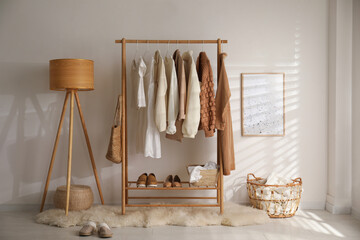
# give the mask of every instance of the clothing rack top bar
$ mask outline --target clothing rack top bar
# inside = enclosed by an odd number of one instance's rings
[[[216,40],[143,40],[129,39],[125,39],[126,41],[126,43],[150,43],[155,44],[159,43],[164,44],[216,44],[219,42]],[[115,43],[122,43],[122,40],[115,40]],[[221,40],[221,43],[228,43],[228,40]]]

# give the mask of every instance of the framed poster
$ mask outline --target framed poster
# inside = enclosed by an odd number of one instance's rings
[[[242,123],[241,128],[242,136],[285,136],[285,73],[241,73],[241,119]]]

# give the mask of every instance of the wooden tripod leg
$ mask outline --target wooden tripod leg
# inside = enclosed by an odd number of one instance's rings
[[[97,186],[101,201],[102,204],[104,204],[104,202],[101,187],[100,185],[96,167],[92,150],[87,130],[80,103],[78,94],[79,93],[75,92],[75,96],[78,109],[85,137],[89,154],[91,161],[92,166]]]
[[[63,122],[66,110],[69,94],[67,91],[65,98],[61,115],[60,120],[58,127],[57,134],[55,140],[54,146],[51,159],[49,168],[46,180],[46,182],[43,194],[40,210],[40,212],[42,212],[44,207],[45,202],[48,189],[49,183],[51,176],[53,166],[56,154],[58,143]]]
[[[70,114],[69,133],[68,153],[68,159],[67,174],[66,191],[67,189],[66,196],[66,205],[65,212],[66,216],[68,215],[69,207],[70,194],[71,176],[72,155],[72,151],[73,133],[73,120],[74,100],[74,94],[75,90],[71,89],[70,92]]]

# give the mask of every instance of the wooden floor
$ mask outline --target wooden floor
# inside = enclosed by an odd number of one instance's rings
[[[120,228],[112,228],[114,235],[112,239],[133,240],[137,240],[141,239],[148,240],[213,240],[230,240],[237,239],[252,240],[294,240],[307,239],[311,240],[322,239],[326,240],[339,239],[360,239],[360,221],[349,215],[333,215],[325,211],[315,210],[298,211],[295,217],[287,219],[273,219],[270,223],[263,225],[259,225],[239,227],[226,227],[222,226],[204,227],[185,227],[169,226],[149,228],[136,228],[132,227]],[[100,239],[96,235],[89,237],[80,237],[77,235],[80,227],[61,228],[38,224],[34,222],[35,211],[6,211],[0,213],[0,240],[25,239],[50,239],[54,240],[61,239]]]

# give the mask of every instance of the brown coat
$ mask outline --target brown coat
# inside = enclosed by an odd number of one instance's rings
[[[173,57],[175,64],[176,73],[178,81],[179,97],[179,113],[178,118],[175,123],[176,129],[176,133],[172,135],[168,134],[166,134],[166,138],[173,140],[182,141],[183,136],[182,132],[182,128],[183,122],[185,118],[186,106],[186,93],[187,85],[185,76],[185,72],[183,60],[181,54],[179,50],[176,50],[173,55]]]
[[[218,84],[215,101],[216,103],[216,127],[218,130],[219,139],[218,143],[219,149],[219,155],[223,162],[223,169],[224,175],[230,175],[230,170],[235,170],[235,158],[234,151],[233,134],[232,121],[231,114],[230,101],[231,94],[227,75],[224,62],[224,58],[226,57],[226,53],[222,53],[220,56],[220,64]]]
[[[213,78],[213,74],[210,62],[205,52],[200,52],[199,56],[197,59],[196,66],[199,79],[201,87],[200,96],[200,124],[199,129],[203,129],[205,133],[205,137],[210,137],[214,136],[215,128],[215,120],[216,116],[215,114],[216,110],[215,105],[215,96]]]

